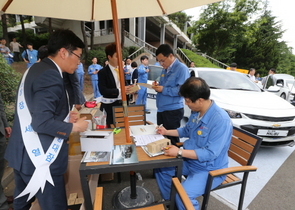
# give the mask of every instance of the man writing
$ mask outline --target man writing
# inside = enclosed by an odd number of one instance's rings
[[[162,44],[156,51],[156,57],[158,61],[163,68],[161,74],[159,83],[155,82],[153,84],[153,88],[157,93],[156,99],[157,111],[157,125],[163,124],[164,127],[168,129],[175,129],[179,127],[184,114],[184,106],[183,99],[178,93],[180,87],[189,76],[189,71],[186,65],[182,63],[174,56],[172,48],[166,44]],[[168,135],[167,138],[171,139],[171,143],[175,145],[179,141],[179,137],[173,137]]]
[[[84,118],[78,119],[76,115],[70,111],[69,101],[62,76],[63,71],[72,75],[79,64],[84,44],[71,30],[57,30],[52,34],[47,46],[48,48],[48,57],[37,63],[26,71],[19,86],[13,130],[5,155],[10,167],[14,169],[15,184],[14,201],[14,209],[28,210],[34,200],[34,196],[37,197],[42,210],[50,210],[54,209],[67,210],[67,200],[65,190],[63,174],[66,172],[68,160],[68,147],[67,140],[71,132],[82,132],[86,130],[88,125]]]
[[[228,167],[228,157],[227,153],[230,145],[232,132],[232,123],[227,113],[215,104],[215,102],[209,99],[210,93],[209,87],[203,79],[195,77],[189,77],[180,88],[179,94],[184,97],[186,105],[193,111],[186,125],[183,127],[173,130],[167,130],[163,127],[159,128],[157,132],[163,135],[185,137],[189,138],[183,143],[183,149],[177,147],[173,145],[168,146],[168,148],[164,150],[165,155],[184,158],[182,174],[188,177],[182,184],[196,210],[198,210],[199,206],[198,202],[195,198],[199,197],[204,193],[209,171]],[[175,167],[159,168],[155,170],[155,174],[162,196],[165,200],[169,200],[171,185],[171,179],[175,174]],[[221,184],[225,178],[225,175],[214,179],[212,187],[214,188]],[[176,203],[179,210],[183,210],[185,209],[179,197],[176,197]]]

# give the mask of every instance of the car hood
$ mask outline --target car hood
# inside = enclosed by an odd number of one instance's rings
[[[224,109],[230,110],[243,113],[257,115],[272,117],[278,117],[295,116],[295,107],[285,100],[271,93],[267,92],[244,91],[240,90],[211,89],[211,94],[210,98],[214,100],[218,106]]]

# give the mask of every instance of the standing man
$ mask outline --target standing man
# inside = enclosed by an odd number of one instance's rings
[[[108,60],[108,65],[106,65],[103,69],[99,71],[98,75],[100,80],[98,85],[99,87],[100,92],[102,95],[102,99],[100,109],[101,111],[105,110],[107,114],[107,120],[106,118],[107,125],[109,128],[112,123],[113,125],[113,112],[112,107],[115,106],[122,106],[122,100],[120,84],[119,75],[118,63],[118,59],[116,49],[116,45],[117,44],[114,43],[107,45],[105,49],[106,56]],[[125,86],[125,90],[127,94],[130,86]]]
[[[251,79],[250,80],[256,83],[257,83],[257,81],[255,77],[255,72],[257,71],[253,68],[250,68],[249,73],[247,76]]]
[[[163,68],[160,78],[159,83],[155,82],[153,84],[153,88],[157,93],[156,99],[157,111],[157,125],[163,124],[164,127],[168,129],[175,129],[179,127],[184,114],[184,105],[183,98],[178,94],[180,86],[184,83],[187,78],[189,78],[189,71],[187,66],[179,61],[174,55],[172,48],[166,44],[162,44],[156,51],[156,55],[157,59]],[[175,145],[179,141],[178,137],[167,136],[171,141],[171,143]]]
[[[129,85],[131,84],[131,79],[133,71],[133,70],[131,66],[131,60],[128,56],[125,61],[124,71],[126,84]]]
[[[144,55],[140,57],[141,64],[138,68],[138,83],[147,83],[148,77],[149,68],[148,67],[148,57],[145,55]],[[142,86],[141,86],[139,90],[138,91],[138,96],[136,100],[136,105],[141,105],[139,104],[146,105],[147,93],[147,88]]]
[[[22,56],[23,60],[27,63],[27,68],[31,67],[34,63],[38,62],[38,51],[34,49],[33,48],[33,44],[31,43],[27,43],[27,49],[23,51]]]
[[[92,63],[88,68],[88,73],[91,77],[92,87],[93,87],[94,99],[98,104],[101,100],[101,94],[99,90],[98,85],[99,80],[98,73],[102,68],[102,66],[98,64],[97,65],[97,60],[98,61],[96,57],[93,57],[92,59]]]
[[[16,38],[12,38],[14,39],[10,42],[10,46],[12,53],[13,51],[14,57],[13,55],[13,60],[16,62],[20,61],[20,57],[19,59],[20,53],[20,46],[21,48],[23,47],[20,43],[16,42]]]
[[[15,187],[14,198],[14,209],[29,210],[35,196],[37,197],[42,210],[67,210],[67,202],[64,179],[64,174],[67,170],[68,156],[68,146],[67,141],[71,132],[82,132],[87,129],[88,123],[84,118],[78,119],[74,112],[70,112],[69,102],[62,75],[63,71],[73,75],[80,61],[84,44],[71,30],[56,30],[51,36],[47,45],[48,51],[48,56],[25,72],[19,87],[16,105],[16,109],[12,134],[6,150],[5,157],[8,161],[10,167],[14,168]]]
[[[6,138],[9,138],[11,134],[11,130],[12,131],[8,124],[6,117],[4,106],[4,103],[0,93],[0,179],[1,181],[5,170],[5,161],[4,157],[6,146]],[[8,202],[7,204],[7,199],[3,191],[3,188],[1,184],[0,186],[0,210],[5,210],[9,209]]]
[[[209,171],[228,167],[228,150],[230,145],[233,127],[230,119],[227,113],[222,109],[216,105],[214,101],[209,99],[210,95],[210,88],[203,79],[196,77],[190,77],[180,88],[179,94],[184,97],[186,105],[193,111],[186,125],[180,128],[172,130],[167,130],[163,127],[159,128],[157,132],[163,135],[177,136],[182,137],[189,137],[183,144],[183,149],[177,147],[173,145],[168,146],[168,150],[164,150],[165,155],[183,158],[183,167],[182,174],[187,177],[185,181],[181,182],[183,186],[196,210],[200,208],[196,198],[204,194]],[[171,187],[171,179],[175,174],[175,167],[169,167],[165,168],[155,169],[155,174],[162,196],[165,200],[169,200]],[[216,187],[224,181],[225,176],[218,177],[213,180],[212,188]],[[183,210],[185,209],[178,195],[176,198],[176,204],[179,210]]]
[[[78,66],[78,69],[77,67],[76,72],[78,77],[80,89],[83,93],[84,87],[84,76],[85,72],[84,71],[83,65],[81,62]]]
[[[6,40],[3,38],[1,38],[0,51],[2,55],[10,66],[13,62],[13,58],[12,60],[13,55],[12,55],[10,50],[6,45]]]

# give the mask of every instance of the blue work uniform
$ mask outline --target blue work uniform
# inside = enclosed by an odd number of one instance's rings
[[[157,93],[156,102],[158,112],[160,112],[179,109],[184,107],[183,98],[179,94],[178,95],[180,86],[190,77],[189,72],[187,67],[176,58],[174,62],[167,68],[169,69],[163,69],[161,73],[159,84],[161,86],[163,86],[163,91]],[[164,126],[166,129],[165,125]]]
[[[216,105],[213,100],[210,107],[200,120],[198,120],[199,112],[192,112],[188,122],[185,126],[177,129],[179,137],[189,137],[184,143],[182,147],[186,150],[194,150],[198,158],[199,159],[193,159],[183,158],[183,169],[182,174],[188,177],[182,183],[182,184],[196,210],[200,209],[196,198],[204,194],[209,171],[228,167],[228,150],[230,145],[233,126],[228,114],[222,109]],[[155,174],[162,196],[165,200],[169,200],[171,187],[171,179],[175,174],[175,168],[173,167],[156,169]],[[216,187],[224,181],[225,176],[214,178],[212,188]],[[178,195],[176,198],[176,203],[179,210],[183,210],[185,209]]]
[[[33,64],[37,62],[38,58],[38,51],[33,49],[34,50],[25,49],[27,50],[24,50],[22,54],[22,58],[25,58],[26,60],[26,55],[27,53],[27,57],[29,62],[27,64],[27,68],[31,67]]]
[[[147,83],[148,77],[148,72],[145,71],[148,69],[148,66],[144,66],[142,63],[138,68],[138,79],[137,83]],[[145,105],[146,104],[147,94],[147,88],[141,86],[139,90],[138,91],[138,97],[136,101],[136,105],[140,105],[141,104]]]
[[[128,85],[130,85],[131,75],[131,71],[130,71],[131,67],[130,65],[125,65],[124,68],[125,81],[126,81]],[[129,69],[130,72],[129,73],[127,73]]]
[[[96,98],[101,97],[101,96],[98,86],[98,73],[94,74],[95,71],[103,69],[102,68],[102,66],[98,64],[93,64],[88,67],[88,73],[91,77],[91,80],[94,94],[94,98]]]
[[[156,97],[157,113],[157,125],[163,124],[166,129],[178,129],[181,125],[181,121],[183,117],[184,113],[184,108],[183,110],[184,104],[183,97],[179,96],[179,88],[186,80],[190,76],[187,66],[181,63],[176,57],[173,62],[167,69],[163,69],[160,76],[159,85],[164,87],[163,88],[162,92],[158,92]],[[171,141],[174,146],[179,141],[178,137],[171,136],[167,136]]]
[[[81,62],[78,66],[78,69],[77,67],[76,72],[78,77],[80,90],[83,91],[84,87],[84,76],[85,72],[84,71],[83,65]]]

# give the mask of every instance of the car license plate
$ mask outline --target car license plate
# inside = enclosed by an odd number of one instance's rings
[[[147,98],[154,99],[156,99],[156,94],[148,93],[147,94]]]
[[[268,136],[287,136],[288,132],[288,130],[269,130],[259,129],[257,135]]]

